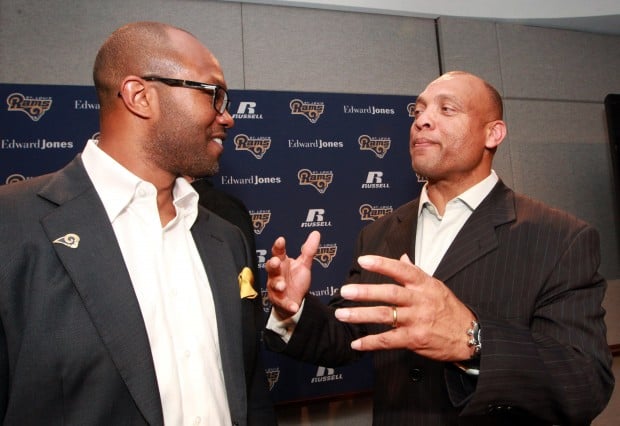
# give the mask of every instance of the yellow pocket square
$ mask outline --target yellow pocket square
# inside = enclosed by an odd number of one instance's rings
[[[244,267],[241,272],[238,276],[239,285],[240,289],[240,297],[245,298],[254,299],[258,294],[253,287],[254,279],[252,271],[248,267]]]

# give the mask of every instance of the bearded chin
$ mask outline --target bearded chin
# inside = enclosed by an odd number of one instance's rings
[[[219,173],[220,167],[218,160],[210,160],[205,163],[195,164],[192,168],[192,174],[188,174],[196,178],[208,177],[213,176]]]

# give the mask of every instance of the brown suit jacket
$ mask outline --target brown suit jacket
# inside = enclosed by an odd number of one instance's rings
[[[373,354],[375,372],[374,425],[437,425],[588,424],[605,406],[612,392],[614,380],[611,371],[611,355],[607,345],[602,302],[607,283],[597,272],[600,260],[598,234],[592,227],[574,217],[516,194],[500,181],[464,225],[438,266],[434,276],[443,282],[476,313],[482,328],[482,350],[479,377],[464,374],[452,364],[434,361],[405,350],[378,351]],[[342,324],[334,318],[333,308],[351,303],[337,297],[327,307],[309,295],[302,316],[288,345],[269,332],[265,335],[269,346],[304,361],[333,366],[351,362],[360,356],[348,346],[357,336],[385,331],[386,327],[378,325],[357,326]],[[418,199],[365,227],[359,235],[354,259],[363,254],[376,254],[398,259],[405,252],[414,260]],[[365,271],[354,260],[347,283],[388,283],[385,277]]]

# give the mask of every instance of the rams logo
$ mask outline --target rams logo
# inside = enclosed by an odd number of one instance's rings
[[[362,135],[357,139],[361,150],[369,150],[373,152],[379,158],[383,158],[386,154],[390,148],[391,144],[391,140],[387,137],[377,138],[373,138],[367,135]]]
[[[407,105],[408,116],[413,118],[414,116],[415,118],[415,109],[416,103],[414,103],[412,102]]]
[[[298,99],[292,99],[289,104],[291,110],[291,114],[296,115],[296,114],[305,116],[311,123],[315,124],[318,120],[324,111],[324,104],[321,102],[304,102]]]
[[[271,145],[271,138],[267,137],[250,137],[244,134],[239,134],[234,138],[235,150],[244,150],[250,152],[255,158],[260,160],[263,156],[269,149]]]
[[[19,111],[23,112],[30,117],[32,121],[38,121],[47,111],[51,109],[52,103],[52,99],[39,97],[35,98],[31,97],[27,97],[20,93],[12,93],[7,98],[8,111]]]
[[[379,218],[387,214],[392,213],[393,209],[391,206],[383,206],[379,207],[375,206],[372,206],[368,204],[364,204],[360,206],[359,211],[360,215],[360,219],[364,221],[374,221]]]
[[[23,181],[27,179],[23,176],[24,175],[19,174],[11,174],[6,178],[5,183],[8,184]]]
[[[269,222],[271,217],[271,211],[259,211],[255,212],[250,210],[250,214],[255,234],[260,235],[263,231],[266,226]]]
[[[300,169],[298,172],[299,185],[310,185],[314,187],[319,193],[323,194],[327,189],[333,180],[333,171],[327,171],[315,172],[307,169]]]
[[[277,367],[273,368],[269,368],[265,370],[266,375],[268,380],[269,388],[270,392],[278,381],[280,373],[280,369]]]
[[[337,244],[327,244],[325,245],[320,245],[313,259],[317,261],[323,268],[328,268],[331,262],[335,256],[337,252]]]

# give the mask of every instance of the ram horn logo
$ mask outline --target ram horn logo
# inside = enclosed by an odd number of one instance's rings
[[[389,137],[373,138],[365,134],[358,137],[358,142],[361,150],[369,150],[373,152],[377,157],[382,159],[386,154],[390,148],[391,144],[391,141]]]
[[[31,97],[27,97],[20,93],[12,93],[7,98],[8,111],[21,111],[28,115],[32,121],[38,121],[47,111],[51,109],[52,103],[52,98],[47,98],[39,97],[35,98]]]
[[[327,189],[333,180],[333,171],[327,171],[315,172],[307,169],[300,169],[298,172],[299,185],[310,185],[314,187],[319,193],[323,194]]]
[[[259,235],[262,233],[266,226],[270,221],[271,215],[271,211],[249,211],[250,214],[255,234]]]
[[[407,105],[407,109],[409,117],[415,117],[415,109],[416,103],[412,102]]]
[[[15,173],[17,174],[12,174],[7,177],[5,181],[6,184],[14,183],[22,181],[26,180],[25,179],[25,177],[21,174],[19,174]]]
[[[330,264],[335,256],[337,252],[337,244],[327,244],[325,245],[320,245],[316,253],[313,258],[315,260],[324,268],[328,268]]]
[[[305,116],[312,124],[316,123],[324,111],[324,103],[320,102],[304,102],[298,99],[292,99],[289,104],[291,110],[291,114],[296,114]]]
[[[375,206],[372,206],[368,204],[364,204],[360,206],[359,211],[360,215],[360,219],[364,221],[374,221],[379,218],[387,214],[392,213],[394,207],[388,206],[383,206],[379,207]]]
[[[244,134],[240,134],[234,137],[235,150],[244,150],[250,152],[255,158],[260,160],[263,156],[269,149],[271,145],[271,138],[267,137],[250,137]]]

